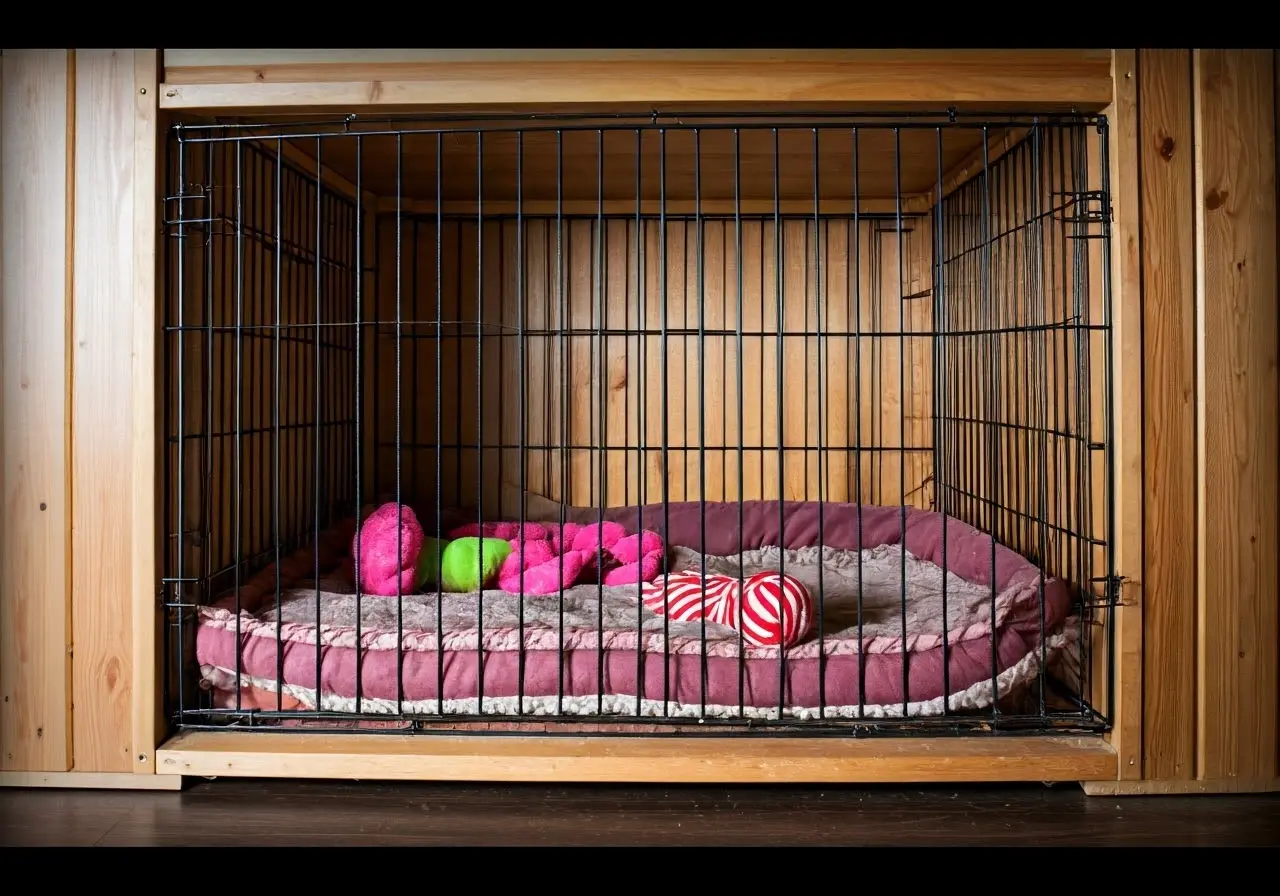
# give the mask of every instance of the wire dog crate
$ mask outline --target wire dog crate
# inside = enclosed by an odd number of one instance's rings
[[[175,725],[320,730],[744,733],[1095,732],[1107,729],[1114,649],[1095,635],[1115,599],[1107,127],[1099,116],[967,116],[797,114],[507,117],[176,126],[167,151],[166,448],[166,704]],[[432,552],[477,535],[508,543],[491,567],[475,559],[474,587],[450,588]],[[365,578],[390,556],[394,586],[371,590]],[[967,158],[963,181],[943,179]]]

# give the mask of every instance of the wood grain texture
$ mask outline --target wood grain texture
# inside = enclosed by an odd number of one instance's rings
[[[898,51],[850,50],[809,55],[804,51],[781,51],[786,57],[768,61],[692,53],[681,58],[487,58],[385,62],[341,57],[257,60],[187,57],[198,65],[180,66],[167,57],[162,109],[493,104],[654,103],[729,103],[792,102],[911,104],[1002,103],[1073,105],[1082,110],[1103,108],[1110,100],[1109,53],[1095,50],[971,51],[942,50]]]
[[[1116,443],[1113,461],[1116,488],[1115,573],[1123,579],[1120,602],[1103,624],[1115,628],[1115,676],[1112,705],[1107,708],[1115,725],[1110,740],[1119,755],[1119,772],[1121,779],[1135,779],[1143,775],[1143,664],[1145,583],[1142,568],[1144,544],[1143,500],[1144,496],[1142,425],[1145,403],[1142,362],[1142,303],[1138,120],[1139,76],[1135,49],[1119,49],[1114,51],[1115,101],[1108,111],[1112,125],[1111,166],[1113,196],[1112,277],[1113,353],[1116,379],[1113,385]],[[1095,650],[1097,681],[1105,681],[1104,649]],[[1103,629],[1096,644],[1105,644],[1110,634]]]
[[[384,735],[370,737],[345,735],[188,731],[168,740],[158,751],[159,774],[395,780],[711,783],[806,783],[1108,780],[1116,777],[1116,755],[1101,739],[1088,737],[843,739],[809,738],[740,738],[504,737]]]
[[[174,791],[182,789],[184,778],[165,775],[110,772],[71,772],[0,772],[0,788],[47,788],[93,790],[161,790]]]
[[[156,284],[158,275],[157,230],[159,139],[157,124],[158,61],[156,50],[132,50],[132,71],[128,73],[128,90],[133,102],[134,138],[129,150],[133,164],[132,287],[130,297],[133,416],[131,423],[131,462],[133,479],[130,541],[132,582],[130,587],[132,682],[132,740],[131,761],[137,774],[154,774],[153,748],[162,729],[162,617],[156,599],[156,585],[162,573],[158,560],[161,552],[157,510],[164,490],[156,474],[160,445],[156,437],[158,418],[156,353],[160,338]]]
[[[1156,779],[1186,779],[1194,776],[1195,720],[1190,711],[1195,702],[1195,592],[1191,586],[1196,576],[1196,332],[1194,232],[1194,154],[1191,50],[1143,50],[1139,52],[1140,102],[1140,179],[1141,205],[1143,366],[1146,386],[1144,425],[1145,526],[1144,591],[1144,776]]]
[[[3,366],[3,512],[0,516],[0,707],[0,770],[63,771],[70,767],[68,553],[70,514],[67,475],[68,381],[66,342],[67,242],[68,52],[64,50],[6,50],[1,59],[3,88],[0,100],[0,222],[3,301],[0,305]]]
[[[74,330],[73,449],[73,617],[74,767],[77,771],[124,772],[132,770],[133,509],[136,489],[148,487],[134,480],[134,310],[135,272],[140,262],[134,246],[134,51],[89,49],[77,52],[76,117]]]
[[[1199,50],[1197,96],[1203,212],[1203,451],[1200,462],[1205,492],[1201,519],[1203,554],[1199,622],[1198,776],[1205,779],[1276,777],[1277,721],[1277,556],[1277,325],[1275,91],[1273,51]]]
[[[518,516],[519,506],[500,506],[501,485],[521,485],[546,497],[583,506],[618,506],[661,499],[731,501],[741,498],[851,501],[928,506],[932,432],[930,343],[930,332],[931,302],[902,302],[929,277],[918,261],[930,244],[918,221],[902,234],[903,282],[899,287],[899,237],[870,223],[824,222],[817,233],[807,219],[785,219],[777,246],[772,222],[742,221],[741,244],[731,222],[667,222],[665,253],[659,222],[569,220],[559,236],[554,220],[489,221],[478,235],[474,221],[446,221],[440,230],[440,271],[436,271],[436,221],[407,221],[401,226],[402,272],[396,277],[396,220],[384,216],[380,228],[381,286],[373,312],[382,344],[371,349],[378,414],[367,415],[367,443],[380,445],[374,492],[392,494],[398,485],[409,499],[472,506],[483,490],[485,512]],[[394,352],[398,299],[404,332],[419,337],[433,328],[439,282],[442,321],[476,320],[477,270],[483,270],[485,334],[477,340],[473,326],[446,325],[444,339],[409,338]],[[397,362],[400,390],[424,397],[401,421],[401,464],[395,465]],[[498,334],[497,323],[522,321],[535,335]],[[529,397],[523,418],[500,410],[520,398],[522,383]],[[486,369],[481,414],[475,412],[479,367]],[[435,440],[437,411],[442,431],[438,482]],[[783,256],[780,309],[775,255]],[[706,336],[698,352],[699,307]],[[779,393],[805,396],[778,405]],[[695,334],[661,335],[665,326]],[[526,445],[522,478],[518,445]],[[574,331],[560,342],[559,326]],[[732,334],[742,324],[741,346]],[[447,384],[437,384],[437,363]],[[565,296],[554,286],[563,276]]]

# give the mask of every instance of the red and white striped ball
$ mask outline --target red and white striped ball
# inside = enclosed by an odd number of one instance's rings
[[[710,621],[719,622],[723,605],[732,602],[732,593],[737,591],[737,579],[728,575],[708,574],[705,578],[705,603],[703,599],[704,587],[704,578],[697,570],[685,570],[664,576],[658,575],[653,582],[645,584],[642,590],[642,601],[649,610],[659,615],[665,615],[678,622],[691,622],[699,620],[705,615]]]
[[[812,597],[805,586],[793,577],[775,572],[759,572],[747,578],[743,584],[740,600],[741,608],[741,632],[745,641],[755,646],[793,646],[809,633],[813,620],[814,612]],[[733,595],[728,602],[726,623],[738,629],[739,609],[737,595]]]

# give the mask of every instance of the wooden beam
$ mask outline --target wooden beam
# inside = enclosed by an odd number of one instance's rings
[[[137,83],[139,61],[133,49],[87,49],[77,51],[75,120],[74,313],[72,319],[75,378],[72,393],[73,627],[74,770],[88,772],[149,772],[154,733],[156,587],[155,540],[155,250],[155,121],[139,91],[150,87]],[[135,750],[135,733],[144,739]]]
[[[71,520],[68,448],[70,421],[68,398],[71,376],[67,342],[71,281],[68,224],[72,199],[68,151],[73,142],[74,77],[68,50],[8,50],[0,58],[0,327],[3,393],[0,403],[3,468],[3,505],[0,521],[0,770],[65,771],[71,765],[69,553]]]
[[[159,508],[165,492],[156,469],[161,466],[159,432],[163,402],[157,400],[159,371],[157,365],[161,298],[158,288],[158,204],[157,183],[161,146],[158,130],[158,53],[154,50],[133,50],[128,90],[133,100],[133,277],[130,301],[132,344],[131,387],[134,411],[131,428],[132,503],[131,576],[132,647],[131,760],[135,774],[154,775],[154,747],[159,744],[163,709],[163,615],[156,599],[156,584],[162,574],[158,541]]]
[[[190,109],[415,107],[510,104],[587,104],[796,103],[929,105],[940,111],[955,104],[1045,106],[1095,112],[1111,101],[1110,52],[1094,50],[929,50],[907,51],[849,50],[811,54],[805,51],[780,51],[765,60],[697,51],[678,58],[637,57],[598,59],[551,56],[500,59],[473,57],[404,62],[343,61],[341,54],[322,62],[317,56],[250,59],[223,56],[230,64],[208,65],[216,56],[197,57],[204,65],[182,65],[183,57],[167,51],[161,108]]]
[[[1198,647],[1197,778],[1269,779],[1277,776],[1277,648],[1280,539],[1277,512],[1278,405],[1277,360],[1277,226],[1274,53],[1270,50],[1196,50],[1197,196],[1200,204],[1198,310],[1201,337],[1199,406],[1200,558]]]
[[[180,776],[166,775],[99,772],[0,772],[0,787],[17,788],[37,788],[170,791],[180,791],[185,780]]]
[[[1135,78],[1139,91],[1142,312],[1142,361],[1145,386],[1143,424],[1146,539],[1144,564],[1143,777],[1159,780],[1195,778],[1195,715],[1187,710],[1195,704],[1195,602],[1189,599],[1187,584],[1196,577],[1196,382],[1195,359],[1194,157],[1191,50],[1140,50]]]
[[[1116,755],[1102,739],[1082,737],[1020,737],[841,739],[823,738],[579,737],[351,735],[192,731],[177,735],[158,750],[158,770],[161,775],[407,780],[676,783],[815,783],[1111,780],[1116,777]]]
[[[1112,463],[1116,493],[1115,531],[1107,534],[1114,542],[1115,574],[1121,578],[1119,601],[1104,624],[1115,627],[1115,681],[1107,711],[1115,724],[1110,738],[1119,755],[1119,778],[1134,779],[1142,776],[1143,682],[1142,678],[1143,546],[1142,406],[1141,254],[1137,176],[1138,143],[1136,50],[1115,50],[1115,98],[1108,112],[1110,127],[1110,177],[1113,190],[1111,266],[1114,374],[1114,441]],[[1105,630],[1098,631],[1099,640],[1110,637]]]

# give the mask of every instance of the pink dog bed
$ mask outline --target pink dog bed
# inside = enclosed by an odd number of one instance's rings
[[[943,515],[909,508],[903,541],[901,508],[832,503],[822,505],[822,547],[820,551],[818,503],[753,501],[735,502],[705,504],[689,503],[606,509],[603,519],[658,532],[669,543],[670,570],[701,567],[733,575],[779,566],[807,583],[816,601],[823,585],[824,625],[779,657],[779,648],[744,645],[731,629],[708,624],[705,647],[699,624],[675,624],[638,606],[639,586],[578,585],[559,596],[525,596],[522,627],[518,597],[497,590],[478,595],[419,594],[397,599],[364,595],[357,602],[350,576],[351,520],[325,533],[320,542],[321,581],[310,580],[316,557],[308,547],[281,562],[277,619],[277,571],[268,567],[240,589],[239,603],[233,593],[199,611],[196,656],[206,685],[234,704],[236,690],[281,694],[281,706],[363,713],[465,714],[592,715],[777,718],[780,701],[789,718],[837,718],[921,716],[983,708],[1036,677],[1043,662],[1072,642],[1067,586],[1003,545],[994,549],[994,619],[991,537],[953,518],[946,519],[946,571],[943,562]],[[598,510],[566,509],[566,521],[595,523]],[[904,565],[908,592],[905,632],[899,598]],[[861,634],[855,593],[863,594]]]

